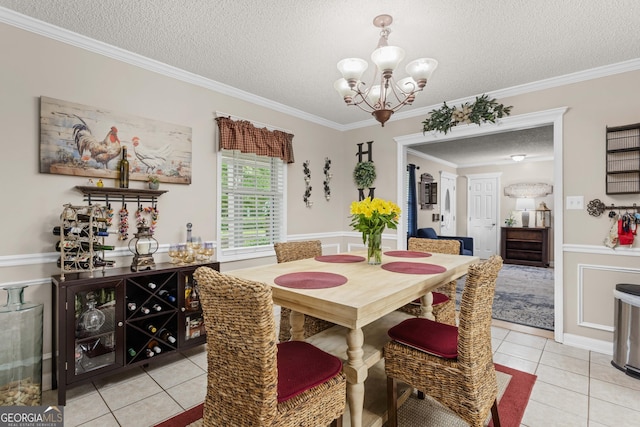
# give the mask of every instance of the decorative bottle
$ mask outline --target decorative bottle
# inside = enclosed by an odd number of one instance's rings
[[[197,311],[200,307],[200,303],[199,290],[197,282],[194,280],[190,297],[189,305],[190,305],[188,309],[192,311]]]
[[[192,287],[189,281],[189,277],[187,275],[185,278],[185,305],[184,309],[188,310],[190,309],[191,293],[193,288]]]
[[[119,188],[129,188],[129,163],[127,157],[127,150],[126,146],[122,146],[122,157],[119,163]]]

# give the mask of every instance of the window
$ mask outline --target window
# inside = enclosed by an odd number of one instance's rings
[[[224,260],[246,258],[273,252],[273,243],[286,240],[285,213],[285,165],[281,159],[222,149],[220,153],[219,205],[220,213],[219,218],[218,245],[220,258]]]

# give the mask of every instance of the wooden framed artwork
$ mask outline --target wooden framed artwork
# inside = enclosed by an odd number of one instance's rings
[[[40,173],[71,175],[103,179],[117,179],[117,169],[123,146],[127,147],[127,155],[130,166],[130,180],[147,181],[149,175],[156,175],[160,182],[183,184],[191,184],[192,154],[192,128],[125,114],[111,112],[101,108],[82,105],[42,96],[40,100]]]

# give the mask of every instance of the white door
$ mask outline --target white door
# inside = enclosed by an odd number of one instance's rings
[[[440,235],[449,236],[456,236],[456,181],[457,175],[442,171],[440,173],[440,192],[441,220]]]
[[[468,228],[468,235],[474,239],[474,255],[478,256],[482,259],[486,259],[493,255],[498,253],[498,242],[499,230],[497,214],[499,210],[498,202],[499,174],[468,175],[469,185],[468,210],[469,217]]]

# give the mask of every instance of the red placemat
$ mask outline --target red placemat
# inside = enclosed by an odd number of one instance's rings
[[[351,255],[326,255],[324,256],[319,256],[315,257],[315,261],[334,263],[348,263],[361,262],[365,260],[365,258],[361,256]]]
[[[424,252],[414,251],[402,250],[399,250],[395,251],[390,251],[384,252],[385,255],[394,257],[415,258],[428,257],[432,256],[432,254]]]
[[[411,262],[392,262],[381,265],[383,269],[394,272],[410,274],[435,274],[445,272],[446,268],[438,265],[421,263]]]
[[[297,272],[282,275],[275,278],[274,282],[278,285],[289,288],[304,289],[319,289],[335,287],[345,284],[348,279],[341,275],[333,273],[323,272]]]

